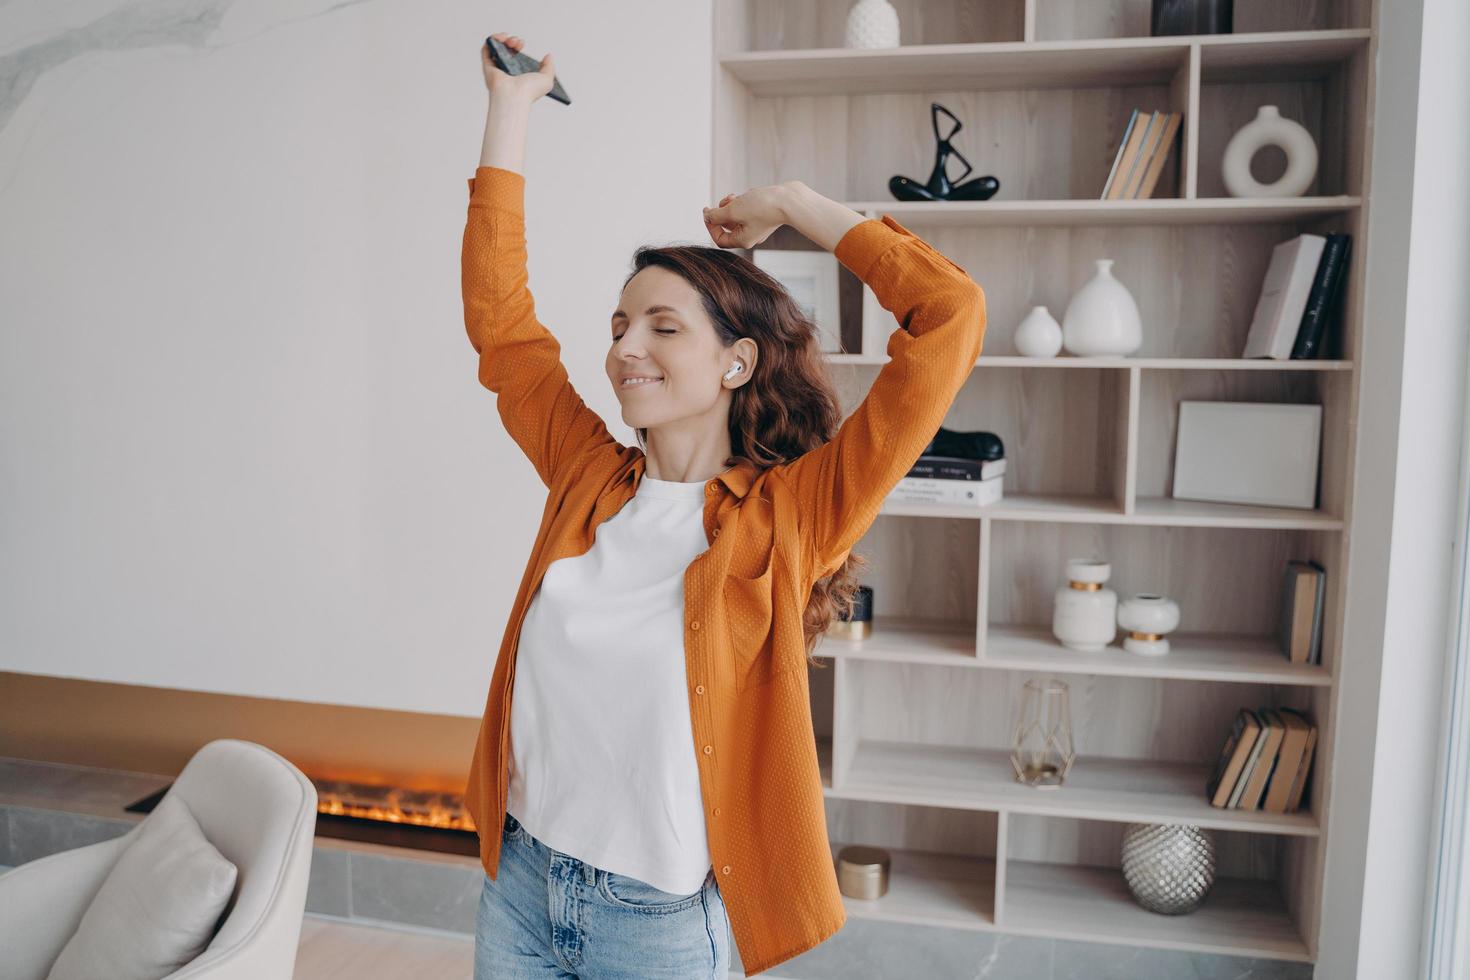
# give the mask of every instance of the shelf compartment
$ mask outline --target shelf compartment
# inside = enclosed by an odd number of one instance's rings
[[[849,916],[921,925],[988,930],[994,929],[995,859],[885,847],[890,855],[889,891],[877,899],[867,900],[842,896]],[[838,851],[846,842],[832,841],[834,862]]]
[[[1285,76],[1319,77],[1367,46],[1372,32],[1364,29],[1172,37],[902,45],[886,49],[817,48],[731,52],[720,57],[720,66],[756,96],[851,95],[873,93],[1103,87],[1169,84],[1188,63],[1192,45],[1200,46],[1202,66],[1208,62],[1216,77],[1227,78],[1246,70],[1278,72]]]
[[[1148,946],[1217,954],[1252,956],[1299,961],[1312,959],[1274,882],[1219,877],[1198,910],[1186,916],[1165,916],[1139,906],[1117,869],[1008,860],[1002,929],[1008,933]]]
[[[1330,687],[1333,679],[1322,665],[1294,664],[1285,659],[1272,636],[1199,633],[1170,633],[1170,653],[1159,658],[1134,654],[1115,644],[1095,653],[1070,650],[1055,639],[1048,627],[992,626],[986,633],[984,657],[975,661],[978,666],[1026,671],[1240,683],[1255,683]]]
[[[1344,214],[1361,208],[1361,198],[1349,195],[1282,198],[1156,198],[1132,200],[1069,199],[1065,200],[1028,200],[994,199],[976,202],[847,201],[847,207],[875,218],[886,214],[910,228],[945,227],[1140,225],[1262,224],[1296,222]]]
[[[1047,626],[992,626],[985,635],[985,656],[977,658],[971,625],[936,624],[901,616],[873,616],[873,635],[860,641],[831,636],[823,636],[818,656],[908,664],[1145,678],[1330,687],[1334,681],[1323,665],[1291,664],[1280,653],[1273,636],[1198,633],[1171,633],[1171,653],[1160,658],[1135,655],[1114,644],[1097,654],[1074,651],[1057,642]]]
[[[1223,830],[1314,837],[1321,834],[1314,814],[1305,811],[1283,814],[1210,807],[1203,793],[1213,765],[1078,756],[1064,786],[1053,790],[1036,789],[1016,782],[1008,750],[864,739],[856,743],[850,768],[839,789],[831,785],[831,739],[817,739],[825,795],[833,799],[898,803],[1099,820],[1158,823],[1187,823]]]
[[[1019,355],[982,355],[977,360],[975,367],[1059,369],[1098,368],[1116,370],[1128,369],[1178,371],[1217,371],[1228,370],[1251,371],[1351,371],[1355,366],[1351,360],[1318,359],[1280,360],[1261,358],[1194,358],[1188,357],[1078,356],[1063,354],[1050,358],[1035,358]],[[886,354],[867,355],[858,353],[827,353],[823,358],[833,364],[882,365],[890,360]]]
[[[879,514],[908,517],[986,519],[1013,522],[1107,524],[1146,526],[1185,526],[1254,529],[1303,530],[1342,530],[1342,517],[1314,510],[1181,500],[1161,497],[1138,497],[1135,512],[1126,514],[1114,501],[1104,497],[1027,494],[1017,494],[985,506],[966,506],[886,502]]]

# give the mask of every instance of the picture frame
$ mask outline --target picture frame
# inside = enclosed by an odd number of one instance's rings
[[[838,283],[838,262],[834,254],[825,250],[795,250],[758,248],[752,251],[752,261],[784,286],[796,302],[818,327],[820,350],[824,352],[842,352],[842,347]]]
[[[1172,496],[1178,499],[1315,509],[1319,469],[1322,415],[1321,404],[1179,401]]]

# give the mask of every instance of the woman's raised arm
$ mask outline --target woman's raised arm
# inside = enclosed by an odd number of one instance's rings
[[[540,71],[512,77],[496,68],[482,44],[481,57],[490,98],[480,165],[468,182],[470,195],[462,248],[462,288],[466,330],[479,359],[478,378],[484,386],[498,395],[497,408],[507,431],[531,461],[544,484],[550,487],[566,463],[594,444],[616,442],[601,419],[576,392],[561,361],[559,341],[537,319],[528,281],[524,210],[524,151],[531,106],[552,87],[553,67],[548,53]],[[496,36],[518,51],[523,41],[503,34]]]
[[[888,493],[902,479],[935,435],[956,395],[969,377],[981,351],[987,321],[984,290],[960,266],[889,216],[870,220],[795,180],[728,198],[705,215],[716,244],[748,247],[765,239],[782,222],[827,249],[873,291],[880,305],[894,315],[899,326],[888,338],[888,357],[860,405],[845,419],[831,440],[791,461],[774,467],[798,497],[807,550],[808,573],[814,581],[838,567],[878,514]]]

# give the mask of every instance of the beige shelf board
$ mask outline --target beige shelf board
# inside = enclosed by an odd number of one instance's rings
[[[864,739],[858,743],[846,781],[839,788],[831,785],[831,739],[818,737],[817,746],[826,797],[835,798],[1121,822],[1186,823],[1223,830],[1314,837],[1320,834],[1315,815],[1305,812],[1283,814],[1211,807],[1204,794],[1212,766],[1208,764],[1077,757],[1063,787],[1036,789],[1015,781],[1009,751]]]
[[[1007,860],[1002,929],[1008,933],[1131,944],[1216,954],[1253,956],[1307,962],[1312,958],[1274,882],[1234,878],[1218,878],[1200,906],[1192,913],[1174,916],[1152,912],[1137,904],[1118,869]]]
[[[1306,530],[1341,530],[1343,519],[1318,510],[1139,496],[1133,513],[1125,513],[1115,500],[1098,495],[1012,494],[995,503],[980,506],[970,505],[885,501],[879,514],[894,516],[977,519],[1053,523],[1087,523],[1144,526],[1182,526]]]
[[[984,657],[975,655],[975,624],[926,621],[911,617],[873,616],[874,633],[861,641],[826,635],[813,655],[906,664],[1149,678],[1330,687],[1334,680],[1322,665],[1290,663],[1280,652],[1273,636],[1181,632],[1170,635],[1171,652],[1158,658],[1130,653],[1117,642],[1096,653],[1071,650],[1058,642],[1046,626],[991,625],[986,632]]]
[[[986,201],[845,201],[850,209],[876,218],[886,214],[908,227],[1086,226],[1095,225],[1135,226],[1288,223],[1341,214],[1361,207],[1361,197],[1350,195],[1269,198],[1188,198],[1025,200],[993,199]]]
[[[721,66],[757,96],[828,95],[955,90],[1081,88],[1166,84],[1187,67],[1191,46],[1201,47],[1202,77],[1222,81],[1242,77],[1257,81],[1320,77],[1369,42],[1371,31],[1356,29],[1223,35],[909,45],[883,49],[830,48],[731,52],[720,57]]]
[[[994,859],[948,853],[926,852],[887,847],[890,859],[888,890],[883,896],[869,900],[844,896],[843,901],[850,916],[922,925],[988,930],[994,930],[995,864]],[[834,862],[838,852],[847,842],[831,841]]]
[[[976,361],[976,368],[1109,369],[1183,370],[1300,371],[1351,371],[1355,364],[1350,360],[1319,359],[1223,358],[1104,356],[1078,356],[1067,354],[1046,358],[1017,355],[982,355]],[[829,351],[823,358],[830,363],[881,366],[891,359],[885,354],[838,353]]]

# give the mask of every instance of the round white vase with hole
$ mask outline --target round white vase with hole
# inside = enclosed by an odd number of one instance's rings
[[[1104,584],[1111,575],[1111,565],[1108,561],[1074,558],[1067,562],[1067,583],[1059,587],[1055,592],[1052,633],[1061,643],[1070,649],[1087,652],[1100,652],[1116,637],[1116,592]]]
[[[1299,123],[1281,116],[1276,105],[1261,105],[1255,118],[1235,133],[1228,142],[1222,160],[1222,175],[1227,192],[1233,197],[1252,198],[1293,197],[1302,195],[1310,186],[1316,174],[1318,165],[1318,149],[1308,130]],[[1279,146],[1287,157],[1287,168],[1278,180],[1268,185],[1257,181],[1251,171],[1251,162],[1258,151],[1268,145]]]
[[[899,18],[896,10],[888,0],[858,0],[849,11],[846,24],[845,47],[855,49],[893,48],[899,46],[900,40]]]
[[[1013,344],[1021,356],[1037,358],[1054,358],[1062,348],[1063,340],[1062,328],[1045,305],[1038,305],[1033,307],[1013,333]]]
[[[1093,277],[1076,292],[1069,303],[1062,322],[1064,345],[1070,353],[1080,356],[1123,356],[1135,351],[1142,345],[1142,331],[1140,314],[1132,294],[1112,273],[1113,259],[1095,259],[1096,272]]]
[[[1155,594],[1136,594],[1120,602],[1117,611],[1117,624],[1123,631],[1123,648],[1131,653],[1147,656],[1161,656],[1169,653],[1170,644],[1166,634],[1176,629],[1180,620],[1180,611],[1176,602],[1168,597]]]

